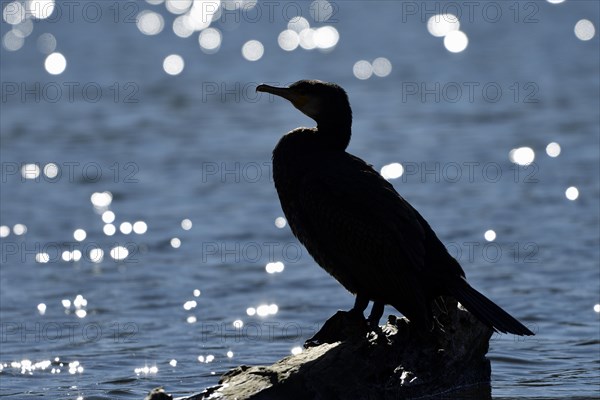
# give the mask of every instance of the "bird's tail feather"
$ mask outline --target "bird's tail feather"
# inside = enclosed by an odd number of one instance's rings
[[[452,294],[461,304],[479,320],[499,332],[506,333],[510,333],[521,336],[526,335],[534,335],[534,333],[513,317],[489,299],[468,284],[462,277],[453,287]]]

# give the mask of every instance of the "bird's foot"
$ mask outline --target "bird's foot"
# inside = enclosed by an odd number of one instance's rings
[[[339,311],[327,320],[316,334],[305,342],[304,347],[307,348],[314,347],[326,343],[332,343],[365,336],[369,329],[367,322],[362,314],[353,309],[349,311]]]

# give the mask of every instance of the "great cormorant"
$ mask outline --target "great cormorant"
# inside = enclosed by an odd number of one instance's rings
[[[260,84],[256,90],[286,98],[300,111],[316,121],[317,128],[296,128],[283,136],[273,151],[273,177],[282,208],[293,233],[306,248],[316,262],[357,297],[352,310],[363,314],[370,300],[374,302],[368,321],[374,326],[382,316],[385,303],[391,305],[419,327],[428,331],[433,327],[431,302],[440,295],[452,296],[483,323],[499,332],[521,335],[534,335],[531,331],[510,315],[467,283],[464,272],[457,260],[452,257],[426,221],[410,204],[397,193],[393,186],[368,164],[345,151],[351,138],[352,113],[346,92],[339,85],[313,80],[301,80],[285,88]]]

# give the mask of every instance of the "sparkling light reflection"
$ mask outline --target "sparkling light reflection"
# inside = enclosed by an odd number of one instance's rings
[[[190,17],[188,15],[184,15],[176,18],[173,22],[172,30],[178,37],[182,38],[186,38],[192,35],[195,31],[192,24],[189,21]]]
[[[293,355],[297,355],[301,353],[302,353],[303,350],[302,347],[297,346],[291,349],[291,354]]]
[[[91,201],[95,208],[102,208],[107,207],[111,204],[112,200],[112,193],[111,193],[107,191],[103,192],[96,192],[91,195]]]
[[[278,311],[278,307],[276,304],[272,304],[268,305],[264,304],[258,306],[255,311],[257,316],[263,317],[276,314]]]
[[[136,221],[133,225],[133,231],[137,234],[143,234],[147,232],[147,224],[143,221]]]
[[[33,31],[33,23],[31,19],[26,19],[26,20],[17,25],[13,26],[12,30],[13,30],[15,35],[19,37],[24,38],[28,37]]]
[[[554,158],[555,157],[559,156],[561,152],[561,148],[559,144],[555,142],[550,142],[546,147],[546,151],[547,155]]]
[[[183,308],[188,311],[196,307],[197,306],[197,302],[193,300],[188,300],[190,301],[186,301],[183,305]]]
[[[275,220],[275,226],[280,229],[284,228],[287,224],[287,222],[285,218],[283,217],[277,217]]]
[[[104,256],[104,252],[102,249],[98,248],[93,248],[95,249],[91,249],[89,253],[89,259],[93,262],[98,263],[102,261]]]
[[[199,44],[202,51],[208,54],[212,54],[217,52],[221,45],[222,37],[221,33],[218,29],[214,28],[209,28],[202,31],[199,36]]]
[[[107,210],[108,211],[103,212],[101,217],[103,222],[109,224],[115,221],[115,215],[113,211]]]
[[[163,30],[164,26],[164,20],[162,16],[158,13],[148,10],[142,10],[137,16],[137,26],[141,33],[148,35],[155,35],[159,33]]]
[[[315,49],[317,46],[314,36],[316,30],[308,28],[310,29],[306,29],[302,30],[299,34],[300,46],[301,47],[306,50],[311,50]]]
[[[339,35],[338,30],[331,26],[325,26],[319,28],[314,31],[313,39],[315,44],[317,48],[324,50],[329,50],[336,46],[339,40]]]
[[[300,40],[298,33],[295,30],[288,29],[281,32],[278,37],[278,44],[283,50],[288,51],[293,51],[299,46]]]
[[[57,43],[56,38],[50,33],[44,33],[38,37],[37,42],[37,46],[39,51],[44,54],[48,54],[52,53],[56,49]]]
[[[324,22],[328,20],[333,14],[334,10],[333,6],[326,0],[316,0],[311,3],[309,10],[312,18],[317,22]]]
[[[44,360],[37,362],[33,362],[28,359],[23,359],[19,361],[13,361],[9,363],[4,363],[0,364],[0,373],[5,369],[11,368],[20,371],[21,374],[33,375],[34,371],[44,371],[48,369],[52,366],[52,361],[48,360]],[[76,368],[73,373],[79,373],[83,372],[83,366],[82,368],[77,360],[76,362],[78,367],[81,367],[81,369]],[[52,368],[50,372],[53,374],[60,373],[60,368]]]
[[[166,9],[173,14],[182,14],[188,11],[188,10],[192,5],[192,0],[166,0],[165,3]]]
[[[164,59],[163,64],[163,68],[166,73],[173,76],[178,75],[183,71],[185,64],[183,58],[179,55],[175,54],[171,54]]]
[[[38,178],[40,176],[40,172],[41,172],[40,168],[37,164],[29,163],[30,164],[26,164],[22,165],[21,170],[21,176],[25,179],[33,180]]]
[[[565,190],[565,195],[567,199],[572,201],[576,200],[579,196],[579,191],[576,187],[572,186]]]
[[[265,268],[267,273],[271,274],[276,273],[281,273],[284,269],[284,265],[282,262],[278,261],[279,262],[273,262],[267,263]]]
[[[81,229],[78,229],[74,231],[73,236],[75,240],[80,242],[84,240],[87,236],[87,234],[85,230]]]
[[[67,63],[66,59],[61,53],[55,52],[47,56],[45,60],[45,68],[48,73],[52,75],[60,75],[66,69]]]
[[[7,4],[4,8],[3,13],[3,17],[4,21],[11,25],[15,25],[20,23],[25,20],[26,16],[26,10],[22,2],[16,1]]]
[[[373,72],[376,76],[381,77],[385,77],[389,75],[391,73],[392,69],[392,65],[390,61],[386,58],[384,57],[378,57],[373,61],[372,66]]]
[[[382,177],[387,180],[394,179],[396,179],[402,176],[404,171],[403,166],[399,163],[392,163],[382,167],[381,172]]]
[[[595,28],[593,24],[590,20],[584,19],[580,19],[576,24],[574,28],[574,32],[577,38],[583,41],[588,41],[592,39],[595,35]]]
[[[181,245],[181,241],[180,239],[175,237],[170,240],[170,245],[174,248],[179,248]]]
[[[27,13],[37,19],[46,19],[50,17],[54,11],[55,7],[55,0],[29,0],[27,3]]]
[[[124,247],[119,245],[114,247],[110,250],[110,255],[114,260],[119,261],[126,259],[128,257],[129,253],[128,249]]]
[[[150,367],[146,366],[145,366],[141,368],[135,368],[134,371],[137,376],[142,375],[155,374],[158,372],[158,368],[155,366]]]
[[[509,157],[510,161],[516,164],[524,166],[529,164],[533,162],[535,158],[535,154],[533,150],[529,147],[519,147],[521,148],[512,149],[509,153]]]
[[[487,230],[484,234],[485,241],[486,240],[490,242],[495,240],[496,238],[496,234],[494,230]]]
[[[439,14],[429,17],[427,24],[427,28],[430,34],[436,37],[444,37],[449,33],[453,31],[458,31],[460,28],[460,23],[458,19],[455,15],[451,14]]]
[[[9,236],[10,232],[10,227],[6,226],[7,225],[3,225],[1,226],[0,227],[0,238],[3,238]]]
[[[49,179],[53,179],[57,177],[59,173],[59,168],[56,164],[52,163],[49,163],[44,166],[43,171],[44,175]]]
[[[372,66],[371,63],[365,60],[360,60],[355,63],[353,67],[353,73],[355,77],[361,80],[365,80],[370,78],[373,72]]]
[[[103,228],[103,233],[107,236],[112,236],[116,233],[116,229],[115,225],[111,224],[105,224]]]
[[[2,43],[4,48],[9,51],[16,51],[22,48],[24,44],[24,38],[17,35],[15,30],[8,30],[3,37]]]
[[[444,36],[444,45],[447,50],[453,53],[458,53],[463,51],[467,48],[468,44],[468,37],[464,32],[460,31],[451,31]]]
[[[250,40],[245,43],[242,48],[242,54],[245,59],[249,61],[256,61],[263,57],[264,51],[264,47],[260,41],[256,40]]]
[[[289,21],[287,25],[287,29],[294,31],[297,33],[299,33],[306,29],[310,29],[310,25],[309,22],[305,18],[300,16],[296,16]]]
[[[123,235],[124,234],[127,235],[131,233],[133,229],[133,227],[131,223],[126,221],[120,224],[119,229]]]
[[[15,224],[13,227],[13,233],[18,236],[23,235],[27,233],[27,226],[23,224]]]
[[[190,230],[192,228],[193,224],[191,220],[189,219],[185,219],[181,221],[181,225],[182,229],[186,230]]]

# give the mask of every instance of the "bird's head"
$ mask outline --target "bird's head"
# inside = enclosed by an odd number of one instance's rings
[[[288,87],[275,87],[263,84],[259,85],[256,89],[257,92],[264,92],[279,96],[288,100],[298,109],[303,113],[317,122],[320,127],[332,128],[337,126],[349,130],[351,125],[352,118],[352,114],[347,94],[341,87],[336,84],[314,80],[301,80],[292,84]]]

